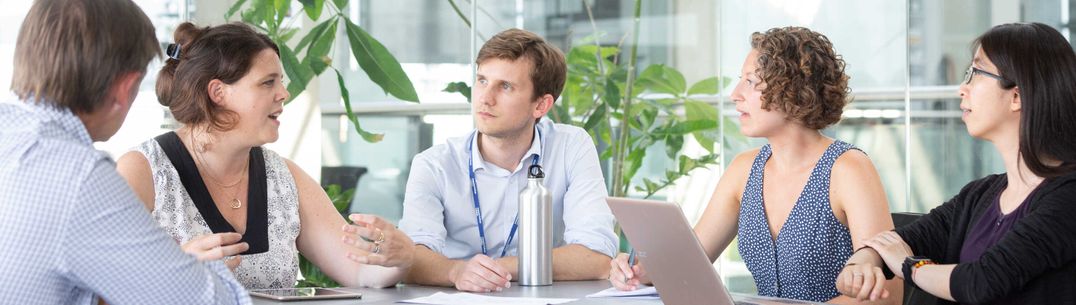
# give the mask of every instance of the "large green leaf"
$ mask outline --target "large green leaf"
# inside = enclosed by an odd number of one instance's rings
[[[324,5],[323,0],[298,0],[303,5],[303,9],[307,14],[310,19],[315,21],[319,19]]]
[[[359,133],[365,141],[373,143],[379,142],[384,139],[384,134],[377,134],[368,132],[363,130],[353,111],[351,106],[350,95],[340,71],[335,69],[333,69],[337,76],[338,83],[345,108],[348,118],[354,126],[357,133]]]
[[[675,95],[683,94],[683,90],[678,90],[677,85],[670,81],[665,65],[655,64],[649,66],[640,73],[637,84],[648,90],[659,93],[665,93]]]
[[[642,165],[642,161],[646,154],[646,149],[637,149],[630,152],[626,157],[624,161],[626,169],[625,170],[622,178],[624,182],[624,186],[630,184],[631,179]]]
[[[666,154],[670,159],[674,159],[679,153],[682,149],[684,141],[684,135],[667,135],[664,140],[666,147]]]
[[[274,33],[278,30],[284,19],[289,13],[291,2],[291,0],[275,0],[274,8],[275,6],[275,24],[270,26],[270,28],[275,30],[271,31]]]
[[[589,117],[586,121],[583,128],[588,131],[593,129],[597,127],[600,123],[606,119],[607,107],[603,105],[598,105],[593,113]]]
[[[333,1],[336,6],[336,7],[342,11],[345,7],[348,4],[349,0],[335,0]]]
[[[344,110],[348,111],[348,119],[355,127],[355,131],[359,136],[363,136],[363,140],[373,143],[379,142],[385,138],[385,134],[373,134],[363,129],[363,125],[358,125],[358,117],[355,116],[355,112],[351,111],[351,93],[348,92],[348,85],[343,83],[343,76],[338,69],[331,69],[337,73],[337,82],[340,86],[340,97],[343,98],[343,106]]]
[[[285,72],[289,78],[288,90],[290,95],[289,102],[298,96],[306,87],[309,82],[315,75],[314,71],[308,66],[301,63],[294,52],[285,44],[279,44],[280,56]]]
[[[686,81],[683,75],[677,70],[671,67],[664,66],[664,75],[669,84],[672,88],[674,90],[673,94],[680,95],[684,93],[687,89]]]
[[[229,9],[225,15],[225,19],[231,19],[234,15],[242,6],[248,0],[237,0]]]
[[[608,106],[614,109],[620,109],[621,92],[615,81],[611,79],[607,79],[605,85],[603,99]]]
[[[719,119],[719,113],[717,108],[703,102],[694,100],[686,100],[684,104],[686,117],[689,121],[702,120],[710,120],[715,122],[715,130],[716,128],[716,123]],[[714,139],[707,130],[693,132],[692,134],[698,143],[708,151],[712,153],[714,149],[715,140]],[[716,78],[714,78],[716,85]]]
[[[687,93],[689,95],[704,94],[713,95],[719,93],[719,81],[717,77],[712,77],[700,81],[691,86]]]
[[[245,10],[240,13],[241,19],[244,23],[250,24],[265,29],[261,25],[266,22],[266,16],[271,14],[273,4],[272,0],[253,0],[248,10]]]
[[[289,41],[298,33],[299,29],[297,28],[288,28],[290,29],[286,29],[278,34],[278,37],[272,39],[276,42],[278,42],[278,44],[282,43],[286,44]]]
[[[579,91],[574,95],[573,104],[574,110],[573,115],[577,115],[577,116],[585,114],[593,108],[595,103],[596,94],[593,86],[586,84],[588,85],[581,86]]]
[[[337,23],[334,18],[330,25],[320,33],[319,37],[316,38],[307,51],[304,63],[311,67],[315,74],[321,74],[331,63],[331,59],[327,56],[332,47],[335,40],[336,34]]]
[[[588,52],[580,47],[574,47],[569,52],[566,57],[567,64],[570,71],[576,72],[583,71],[592,71],[596,69],[597,60],[593,53]]]
[[[646,107],[639,110],[639,116],[638,116],[640,124],[640,129],[649,129],[656,122],[658,114],[659,114],[657,110],[651,107]],[[641,107],[637,106],[637,108],[643,108]]]
[[[335,25],[338,21],[335,17],[320,23],[310,30],[311,31],[299,41],[294,50],[300,52],[310,45],[314,40],[323,35],[323,34],[330,25]],[[335,36],[335,32],[333,35]]]
[[[387,93],[402,100],[414,102],[419,102],[418,97],[413,85],[394,56],[379,42],[358,26],[346,19],[346,28],[352,52],[359,64],[369,77]]]

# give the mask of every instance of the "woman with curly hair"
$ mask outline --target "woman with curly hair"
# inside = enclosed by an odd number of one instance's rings
[[[693,229],[711,261],[716,260],[734,238],[738,238],[738,249],[754,279],[759,295],[843,304],[858,303],[854,298],[841,295],[833,284],[846,261],[865,239],[893,228],[885,194],[878,175],[867,155],[850,144],[824,136],[820,130],[839,121],[843,108],[847,103],[848,77],[844,72],[844,62],[824,35],[802,27],[785,27],[751,35],[752,49],[744,62],[739,81],[731,96],[740,115],[741,130],[746,136],[767,138],[768,145],[739,154],[732,162],[720,180],[704,213]],[[617,289],[630,290],[648,281],[643,265],[629,266],[625,254],[611,262],[610,280]],[[899,295],[903,292],[899,282],[878,281],[879,289],[865,301],[899,302],[899,297],[887,298],[890,294]]]

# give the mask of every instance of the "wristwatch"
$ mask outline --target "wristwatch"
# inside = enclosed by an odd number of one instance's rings
[[[902,272],[905,282],[910,284],[915,285],[912,279],[912,272],[916,269],[922,266],[930,264],[935,264],[930,258],[923,256],[909,256],[905,258],[902,267]]]

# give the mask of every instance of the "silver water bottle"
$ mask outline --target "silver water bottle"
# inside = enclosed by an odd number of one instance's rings
[[[528,185],[520,192],[519,203],[519,226],[518,263],[519,285],[534,286],[552,285],[553,280],[552,265],[553,222],[552,196],[543,184],[544,174],[540,165],[530,165],[528,172]]]

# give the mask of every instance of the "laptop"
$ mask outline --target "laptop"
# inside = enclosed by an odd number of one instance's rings
[[[747,297],[737,296],[744,301],[735,301],[721,280],[716,270],[708,258],[679,206],[672,203],[649,200],[609,197],[607,202],[629,241],[634,246],[637,258],[645,264],[646,272],[658,291],[665,305],[695,304],[737,305],[744,304],[816,304],[809,302],[763,297]]]

